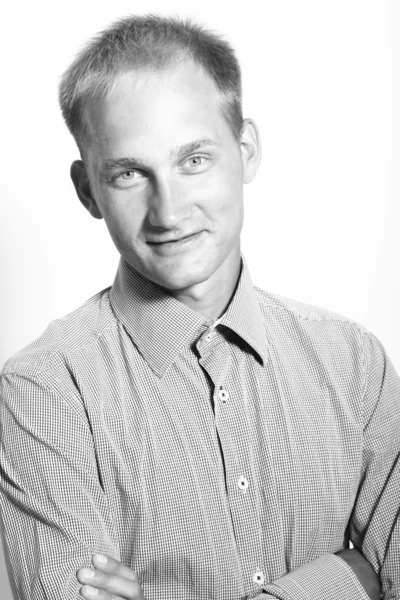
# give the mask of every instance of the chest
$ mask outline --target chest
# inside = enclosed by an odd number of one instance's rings
[[[357,404],[331,376],[328,370],[300,360],[293,366],[272,353],[264,366],[250,353],[216,345],[213,350],[200,356],[188,351],[161,379],[149,372],[148,365],[136,360],[117,378],[103,379],[96,406],[91,404],[94,438],[102,481],[112,504],[121,512],[126,511],[141,523],[146,515],[152,522],[157,517],[166,531],[184,521],[186,529],[199,522],[199,514],[206,506],[213,513],[213,521],[236,518],[248,524],[269,522],[268,515],[276,515],[275,527],[283,538],[299,519],[306,523],[310,531],[333,524],[343,532],[353,505],[360,471],[362,441]]]

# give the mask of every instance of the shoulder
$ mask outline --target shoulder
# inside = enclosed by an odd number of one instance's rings
[[[12,374],[21,374],[34,377],[46,370],[52,369],[60,359],[64,362],[69,356],[96,342],[111,327],[116,327],[116,320],[109,302],[109,294],[110,286],[90,298],[75,310],[50,322],[42,334],[35,340],[8,359],[1,372],[0,376]]]
[[[257,287],[255,291],[263,318],[267,341],[275,362],[287,371],[298,374],[303,384],[310,375],[331,385],[342,398],[364,398],[367,388],[371,372],[374,380],[381,381],[386,362],[384,349],[377,338],[365,327],[353,319],[327,309],[267,292]],[[355,397],[354,390],[358,390]]]
[[[303,321],[317,324],[323,322],[330,323],[347,324],[355,327],[364,332],[369,333],[365,327],[355,320],[338,313],[331,310],[286,297],[278,294],[268,292],[256,286],[254,288],[263,316],[269,313],[281,314],[283,319],[285,315],[290,316],[299,321]]]
[[[313,349],[320,358],[325,357],[328,361],[335,360],[341,363],[346,360],[352,362],[356,358],[360,365],[365,364],[371,343],[376,342],[376,338],[367,328],[357,321],[334,311],[265,291],[258,287],[254,287],[256,295],[269,339],[279,345],[284,344],[288,347],[305,349],[309,352]]]

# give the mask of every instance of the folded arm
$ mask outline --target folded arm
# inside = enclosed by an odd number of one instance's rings
[[[326,554],[294,570],[265,588],[265,593],[260,595],[258,599],[277,598],[281,600],[372,600],[380,597],[384,600],[397,600],[400,595],[400,380],[382,346],[375,336],[364,332],[362,339],[365,361],[365,380],[363,404],[364,430],[363,460],[358,491],[352,514],[348,526],[348,533],[354,549],[345,549],[335,554]]]
[[[119,549],[116,541],[107,500],[99,480],[91,433],[80,399],[70,394],[61,395],[49,390],[40,377],[30,378],[10,374],[2,376],[0,383],[0,505],[1,525],[9,577],[14,596],[20,600],[75,600],[82,597],[79,592],[81,586],[76,577],[77,570],[83,566],[89,567],[94,553],[104,553],[120,561]]]

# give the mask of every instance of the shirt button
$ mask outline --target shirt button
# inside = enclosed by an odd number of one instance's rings
[[[261,586],[262,585],[265,583],[265,577],[264,573],[259,570],[258,570],[254,573],[253,578],[253,582]]]
[[[214,326],[210,326],[206,331],[204,335],[205,339],[205,340],[209,341],[213,336],[215,332],[215,330]]]
[[[220,400],[224,403],[229,399],[229,392],[221,387],[218,393],[218,396]]]
[[[249,486],[249,483],[247,479],[243,476],[240,476],[238,480],[238,487],[245,493],[247,490]]]

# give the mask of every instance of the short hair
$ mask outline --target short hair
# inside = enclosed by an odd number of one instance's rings
[[[242,113],[242,94],[240,65],[230,44],[214,32],[206,29],[194,22],[177,18],[150,14],[142,16],[133,15],[120,19],[89,41],[62,76],[59,91],[59,98],[61,110],[66,123],[82,154],[82,144],[88,139],[88,132],[83,113],[85,100],[91,97],[106,97],[112,92],[119,77],[129,72],[152,68],[156,70],[166,68],[182,60],[188,59],[201,66],[213,81],[220,95],[222,112],[237,142],[240,138],[243,120]]]

